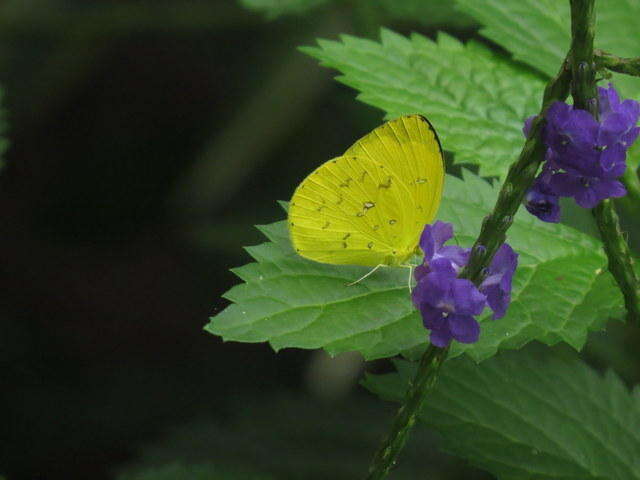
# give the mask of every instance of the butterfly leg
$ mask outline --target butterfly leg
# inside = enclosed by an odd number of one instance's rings
[[[413,270],[414,266],[412,265],[408,265],[409,271],[408,283],[409,293],[412,293],[412,282]]]
[[[352,286],[360,282],[371,275],[381,267],[385,266],[387,265],[382,264],[378,264],[378,265],[361,277],[353,282],[347,284],[347,286]]]

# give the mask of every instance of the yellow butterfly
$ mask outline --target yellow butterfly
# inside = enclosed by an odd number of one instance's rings
[[[444,178],[443,154],[436,132],[426,118],[420,115],[407,115],[383,124],[359,140],[341,156],[328,161],[311,173],[296,189],[290,203],[288,219],[291,239],[296,252],[302,256],[322,263],[356,265],[377,267],[382,265],[395,266],[403,265],[417,252],[419,239],[425,224],[433,220],[440,204]]]

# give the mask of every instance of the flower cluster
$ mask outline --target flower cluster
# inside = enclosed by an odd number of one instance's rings
[[[503,244],[496,254],[481,285],[477,287],[469,280],[456,277],[469,260],[470,249],[457,246],[445,246],[444,243],[453,237],[453,228],[451,224],[438,221],[431,225],[426,225],[420,240],[420,245],[425,255],[423,264],[416,268],[415,277],[417,284],[412,293],[413,303],[422,315],[424,326],[431,331],[430,340],[433,345],[444,348],[453,339],[463,343],[472,343],[478,340],[480,331],[479,325],[474,316],[481,314],[487,304],[493,311],[493,319],[501,318],[505,314],[510,301],[512,279],[517,265],[517,255],[507,243]]]
[[[626,171],[626,150],[635,140],[640,132],[636,124],[640,115],[640,103],[628,99],[621,102],[613,86],[609,84],[608,88],[598,87],[600,121],[596,120],[589,112],[574,108],[562,102],[553,103],[546,114],[547,121],[542,138],[547,148],[544,167],[525,197],[526,208],[531,213],[546,222],[559,222],[560,216],[559,197],[572,197],[582,208],[594,208],[602,199],[625,196],[626,190],[617,179]],[[525,121],[524,134],[528,136],[533,117]]]

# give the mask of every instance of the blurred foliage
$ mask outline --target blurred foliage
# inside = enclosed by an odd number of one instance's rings
[[[269,19],[274,19],[281,15],[305,13],[321,5],[326,4],[332,0],[240,0],[240,2],[245,8],[262,13]]]
[[[246,8],[264,14],[267,19],[274,19],[283,15],[311,13],[316,8],[331,2],[337,6],[344,6],[352,8],[361,14],[375,17],[379,24],[386,24],[390,21],[398,20],[416,22],[429,27],[444,26],[455,29],[472,28],[475,24],[471,17],[455,10],[455,5],[453,1],[430,0],[295,0],[238,0]]]
[[[116,480],[177,480],[181,479],[198,480],[273,480],[274,477],[243,472],[225,470],[212,465],[205,464],[201,465],[191,465],[171,464],[160,467],[153,468],[135,473],[126,473],[118,476]]]
[[[277,479],[306,480],[352,480],[361,476],[371,457],[391,418],[394,407],[360,391],[354,392],[347,398],[335,401],[322,401],[307,394],[282,390],[275,393],[263,393],[258,397],[252,396],[250,391],[227,392],[229,397],[221,415],[214,416],[213,412],[203,413],[190,422],[170,430],[163,438],[140,445],[138,460],[120,468],[121,474],[130,474],[174,462],[186,465],[212,463],[224,471],[237,471],[230,466],[236,465],[253,472],[265,472]],[[426,429],[417,429],[403,454],[403,461],[394,472],[393,478],[397,480],[413,480],[417,478],[444,478],[452,480],[482,480],[490,478],[485,473],[461,464],[452,457],[439,453],[436,448],[437,438]]]
[[[478,24],[473,18],[455,9],[455,1],[451,0],[404,0],[400,1],[396,0],[371,0],[378,5],[386,12],[390,19],[409,21],[416,21],[425,26],[432,27],[443,27],[450,30],[475,28]]]

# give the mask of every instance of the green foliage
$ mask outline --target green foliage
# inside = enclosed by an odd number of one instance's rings
[[[310,13],[314,8],[328,3],[343,4],[354,7],[357,13],[359,7],[370,8],[377,20],[378,13],[382,15],[379,20],[387,19],[415,22],[431,27],[438,26],[446,26],[450,28],[468,28],[474,25],[474,20],[469,16],[456,11],[453,3],[436,0],[361,0],[354,1],[339,0],[239,0],[242,6],[248,9],[264,14],[267,18],[272,19],[285,15]]]
[[[474,18],[484,26],[481,30],[481,34],[502,46],[513,54],[515,59],[531,65],[550,77],[556,73],[570,45],[570,19],[569,2],[553,0],[456,0],[460,10]],[[640,38],[637,34],[637,20],[640,16],[640,2],[627,0],[609,0],[596,2],[597,20],[595,43],[597,47],[619,56],[627,56],[634,57],[640,55]],[[640,79],[614,73],[613,82],[627,96],[640,99]]]
[[[407,285],[407,269],[385,268],[352,287],[344,286],[369,271],[363,267],[326,265],[302,259],[292,251],[285,221],[259,227],[271,242],[247,249],[256,262],[233,270],[245,283],[232,288],[224,297],[235,302],[211,320],[205,329],[228,340],[251,342],[269,341],[275,350],[288,347],[324,348],[331,354],[355,350],[369,359],[391,356],[426,343],[427,333],[411,303]],[[472,345],[455,345],[453,355],[465,351],[478,361],[488,357],[501,348],[517,348],[535,339],[552,345],[562,340],[579,350],[584,344],[588,330],[600,329],[608,318],[622,314],[622,300],[609,274],[602,271],[606,263],[598,241],[566,226],[542,223],[525,211],[515,217],[508,242],[520,253],[520,262],[514,281],[513,299],[507,316],[495,322],[484,320],[481,341]],[[470,245],[478,233],[483,216],[493,207],[498,190],[471,173],[465,171],[464,180],[449,175],[438,219],[455,223],[457,238],[461,245]]]
[[[455,6],[453,2],[437,0],[364,0],[380,6],[386,13],[391,18],[416,22],[432,27],[435,26],[445,26],[448,28],[466,28],[471,27],[474,23],[472,18],[455,10]]]
[[[570,44],[570,19],[569,2],[552,0],[456,0],[459,10],[473,17],[483,26],[480,31],[481,34],[502,46],[512,53],[515,59],[531,65],[550,77],[554,75],[563,61]],[[598,29],[598,38],[601,33]]]
[[[135,473],[126,473],[118,476],[118,480],[178,480],[182,479],[195,480],[269,480],[273,478],[269,476],[235,472],[229,470],[221,469],[212,465],[205,464],[201,465],[184,465],[176,463],[160,467],[152,468]]]
[[[640,449],[640,391],[630,393],[616,375],[610,372],[602,377],[573,356],[564,358],[545,349],[538,353],[525,349],[518,352],[503,353],[479,365],[463,357],[446,362],[437,388],[429,394],[419,420],[441,433],[443,449],[505,480],[533,479],[540,480],[621,480],[640,479],[640,461],[637,454]],[[387,400],[401,401],[408,382],[414,376],[416,365],[405,361],[396,361],[398,373],[376,376],[368,375],[363,385]]]
[[[421,113],[428,117],[437,129],[444,149],[455,153],[456,162],[479,164],[481,175],[503,177],[510,163],[518,156],[523,143],[522,126],[525,118],[538,111],[544,84],[539,76],[505,59],[477,42],[470,42],[465,45],[448,35],[440,34],[436,43],[416,33],[409,39],[387,30],[382,30],[381,43],[345,35],[338,41],[318,40],[319,47],[303,47],[302,51],[319,59],[323,65],[338,69],[342,74],[337,80],[360,91],[359,100],[384,110],[388,119],[409,113]]]
[[[241,5],[250,10],[262,13],[269,19],[273,19],[282,15],[291,14],[299,14],[304,13],[314,8],[327,3],[332,0],[240,0]]]

